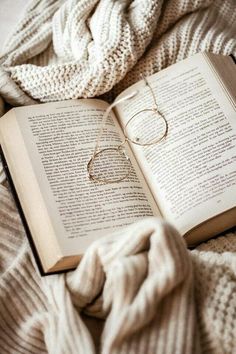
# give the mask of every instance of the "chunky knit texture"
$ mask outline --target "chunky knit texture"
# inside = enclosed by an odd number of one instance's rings
[[[89,354],[98,351],[105,354],[203,353],[228,354],[236,352],[236,231],[203,244],[193,251],[187,251],[183,241],[172,227],[165,222],[155,219],[146,219],[125,229],[122,236],[118,239],[111,235],[93,244],[88,250],[78,268],[73,272],[43,278],[39,276],[20,221],[6,183],[0,189],[0,353],[11,353]],[[105,94],[109,99],[137,80],[141,71],[148,75],[201,50],[206,50],[225,54],[236,53],[236,4],[234,0],[218,1],[209,0],[127,1],[99,0],[34,1],[29,6],[24,18],[5,47],[5,53],[0,60],[0,94],[6,102],[16,105],[34,104],[37,100],[48,101]],[[1,171],[0,180],[4,181],[4,175]],[[0,100],[1,113],[4,107]]]

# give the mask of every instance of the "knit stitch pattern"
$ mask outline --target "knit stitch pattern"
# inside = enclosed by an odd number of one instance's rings
[[[40,278],[12,198],[5,182],[0,187],[0,342],[1,354],[30,353],[71,354],[100,352],[106,354],[202,353],[229,354],[236,352],[235,314],[236,310],[236,230],[201,245],[193,251],[188,251],[183,241],[171,225],[158,219],[146,219],[124,229],[120,238],[110,235],[94,243],[88,250],[76,270],[70,273]],[[140,74],[149,75],[202,50],[225,54],[236,54],[236,5],[234,0],[170,0],[166,1],[150,0],[143,1],[85,0],[33,0],[11,38],[7,42],[0,60],[0,112],[4,111],[3,100],[14,105],[25,105],[49,101],[83,97],[91,97],[104,94],[109,101],[125,88],[140,79]],[[0,182],[5,181],[4,173],[0,170]]]
[[[17,213],[7,190],[1,187],[1,192],[4,198],[0,205],[1,249],[1,261],[0,302],[1,317],[0,322],[0,346],[7,353],[41,353],[46,351],[51,354],[60,353],[95,353],[94,344],[81,316],[82,311],[91,316],[106,319],[102,337],[102,353],[132,353],[136,354],[162,352],[189,353],[198,352],[199,344],[196,332],[195,310],[193,297],[192,266],[184,242],[170,225],[160,220],[150,218],[133,225],[126,229],[120,238],[112,236],[94,243],[88,250],[76,271],[70,273],[41,278],[34,269],[34,263]],[[8,263],[3,262],[8,258]]]
[[[27,17],[20,23],[17,39],[11,41],[6,49],[7,53],[11,51],[10,55],[6,54],[2,59],[2,64],[17,84],[33,98],[43,102],[84,97],[91,97],[109,91],[130,70],[140,57],[151,40],[160,11],[160,3],[152,0],[136,1],[129,5],[129,1],[94,0],[84,1],[71,0],[64,3],[59,10],[52,15],[58,5],[58,1],[41,1],[37,13],[35,7],[40,2],[34,0],[28,11]],[[53,50],[51,54],[50,42],[53,36]],[[26,61],[32,62],[35,64],[21,64]],[[57,64],[51,63],[56,60]]]

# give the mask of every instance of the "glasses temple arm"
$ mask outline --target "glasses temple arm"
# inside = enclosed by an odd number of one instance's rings
[[[104,126],[109,115],[112,109],[117,105],[135,96],[138,92],[139,91],[135,91],[130,94],[121,98],[118,100],[117,100],[111,104],[109,106],[104,113],[102,119],[101,124],[96,141],[95,146],[94,152],[93,155],[95,155],[98,149],[100,142],[102,134],[103,134]]]
[[[153,90],[146,77],[142,74],[140,75],[142,79],[143,79],[145,83],[149,88],[151,92],[153,99],[154,102],[157,109],[158,109],[158,107],[155,95]]]

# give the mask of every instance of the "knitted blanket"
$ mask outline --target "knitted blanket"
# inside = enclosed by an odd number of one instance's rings
[[[236,230],[201,245],[193,251],[187,250],[186,245],[174,228],[165,221],[154,218],[145,219],[126,228],[119,240],[113,235],[107,236],[91,245],[75,271],[43,278],[39,275],[13,201],[1,171],[0,201],[0,353],[13,353],[88,354],[98,352],[105,354],[204,353],[236,353]],[[109,101],[122,90],[139,79],[139,74],[149,75],[190,55],[203,50],[226,54],[236,54],[236,2],[232,0],[169,0],[165,1],[153,0],[56,0],[32,0],[23,19],[7,42],[0,60],[0,112],[4,112],[3,101],[13,105],[23,105],[56,100],[104,95]]]

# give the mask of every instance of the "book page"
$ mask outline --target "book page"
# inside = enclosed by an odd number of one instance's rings
[[[149,192],[141,184],[142,175],[138,176],[133,168],[128,179],[118,183],[106,184],[99,184],[89,180],[87,173],[87,164],[93,152],[102,116],[108,104],[99,100],[73,100],[32,106],[28,111],[24,108],[19,108],[15,110],[18,124],[34,171],[57,238],[64,256],[76,254],[80,251],[85,249],[90,242],[105,234],[123,227],[142,217],[151,216],[158,213],[151,196],[147,196]],[[114,116],[106,123],[106,131],[102,139],[101,148],[117,146],[121,140],[119,133],[119,128]]]
[[[164,216],[176,226],[180,233],[184,234],[195,226],[216,215],[236,206],[236,112],[201,53],[149,77],[148,81],[154,91],[159,110],[165,117],[168,123],[168,134],[166,139],[155,145],[147,147],[141,147],[131,143],[130,145]],[[154,107],[153,99],[148,87],[141,81],[123,92],[118,98],[138,89],[138,94],[132,98],[119,105],[116,110],[122,125],[126,124],[129,119],[140,110]],[[137,125],[135,133],[138,137],[141,128]]]

